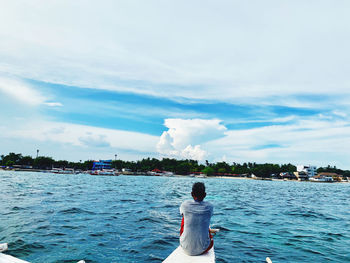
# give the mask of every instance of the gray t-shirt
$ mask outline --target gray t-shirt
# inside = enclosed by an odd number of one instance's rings
[[[207,249],[210,244],[209,229],[210,220],[213,213],[213,206],[210,202],[201,201],[187,200],[182,203],[180,207],[180,212],[184,217],[184,230],[180,238],[180,244],[186,253],[190,255],[199,255]]]

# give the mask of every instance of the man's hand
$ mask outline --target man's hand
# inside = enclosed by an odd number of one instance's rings
[[[213,229],[209,228],[209,231],[213,236],[217,234],[216,233],[220,231],[220,229]]]

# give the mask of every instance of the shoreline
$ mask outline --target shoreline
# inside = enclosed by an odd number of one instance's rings
[[[260,178],[256,178],[238,177],[218,176],[213,176],[209,178],[214,178],[231,179],[244,179],[249,180],[266,181],[271,181],[288,182],[301,182],[318,183],[326,183],[330,184],[335,183],[350,183],[349,181],[319,181],[301,180],[286,180],[282,179]]]
[[[326,183],[330,184],[337,183],[350,183],[349,181],[321,181],[299,180],[293,180],[265,178],[261,178],[259,177],[255,178],[243,177],[222,176],[218,176],[196,177],[192,177],[188,175],[181,175],[175,174],[171,176],[161,175],[150,175],[146,173],[124,174],[122,173],[117,176],[129,175],[127,176],[145,176],[166,177],[175,177],[203,179],[207,179],[211,178],[216,179],[223,179],[244,180],[250,180],[265,181],[269,181],[290,182],[299,182],[320,183]],[[50,173],[50,170],[32,169],[4,169],[0,168],[0,171],[15,172],[33,172]],[[77,173],[80,174],[85,174],[83,173]],[[95,175],[93,176],[97,176],[99,175]]]

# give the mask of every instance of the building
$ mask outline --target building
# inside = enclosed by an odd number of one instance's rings
[[[315,177],[313,176],[317,175],[317,168],[316,166],[306,165],[297,165],[297,171],[299,174],[302,173],[307,173],[305,174],[309,177]]]
[[[339,181],[339,182],[343,180],[344,180],[344,176],[342,175],[336,174],[338,173],[325,172],[321,172],[317,175],[323,178],[326,177],[332,178],[335,181]]]
[[[308,181],[309,179],[309,178],[306,172],[302,171],[300,172],[295,172],[293,173],[296,177],[298,181]]]
[[[97,161],[93,161],[93,165],[92,170],[96,170],[111,169],[112,161],[113,160],[101,160]]]
[[[290,180],[298,180],[298,178],[294,173],[290,172],[281,172],[278,177],[278,178]]]

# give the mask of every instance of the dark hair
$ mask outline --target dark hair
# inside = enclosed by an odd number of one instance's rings
[[[200,182],[197,182],[193,184],[192,189],[192,195],[193,195],[198,198],[199,201],[202,201],[205,197],[206,195],[205,191],[205,187],[204,183]]]

